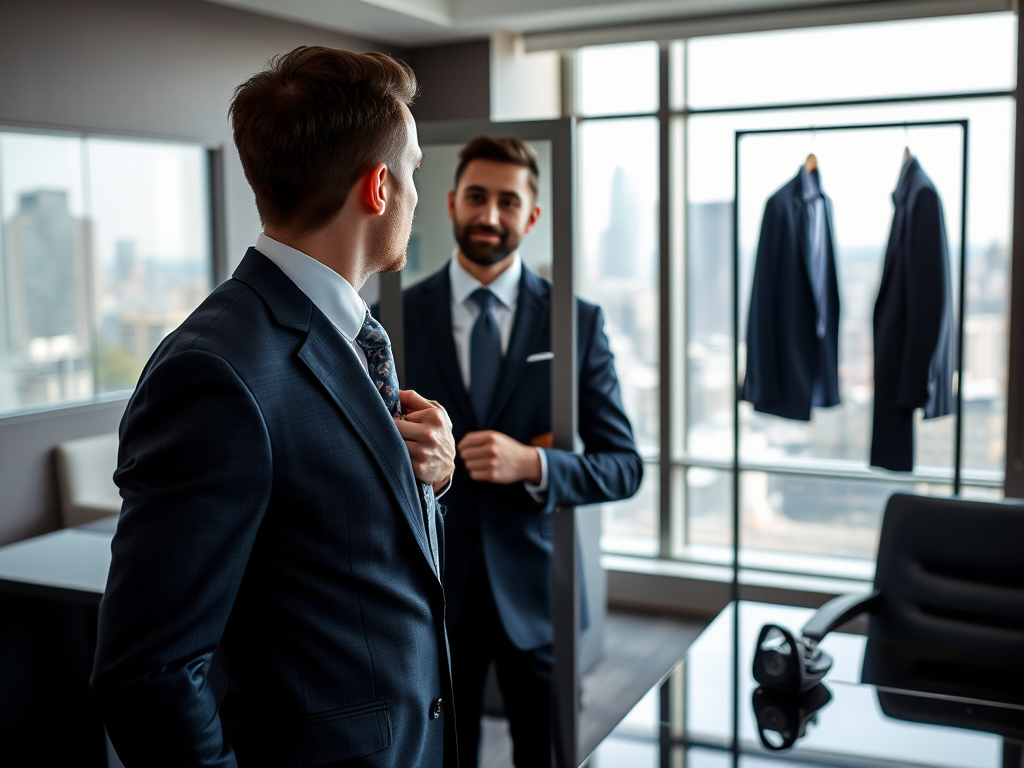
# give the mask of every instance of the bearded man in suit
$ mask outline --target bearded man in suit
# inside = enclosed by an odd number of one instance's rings
[[[479,137],[462,149],[448,208],[458,247],[449,265],[403,294],[406,384],[437,398],[451,416],[460,461],[451,493],[447,497],[445,587],[452,638],[453,679],[460,726],[459,757],[462,768],[477,766],[484,680],[493,659],[513,737],[515,765],[533,768],[551,765],[552,589],[552,518],[556,506],[574,506],[624,499],[638,491],[643,468],[623,406],[600,307],[578,300],[579,435],[586,450],[582,455],[551,448],[551,284],[523,265],[517,248],[539,219],[537,158],[532,148],[520,139]]]

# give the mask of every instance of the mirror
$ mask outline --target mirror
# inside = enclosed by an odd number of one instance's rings
[[[452,419],[456,439],[487,431],[502,432],[522,444],[550,447],[551,435],[571,434],[563,415],[571,412],[553,381],[567,381],[560,360],[574,360],[575,354],[566,354],[565,315],[557,307],[571,306],[567,296],[555,299],[572,280],[548,290],[540,280],[572,273],[571,121],[563,120],[522,124],[418,124],[424,158],[415,178],[419,199],[409,245],[407,266],[398,276],[386,276],[363,292],[369,302],[380,296],[379,317],[392,338],[401,384],[443,404]],[[572,521],[575,513],[541,512],[544,494],[533,498],[523,482],[496,483],[474,482],[460,460],[454,484],[445,499],[445,585],[448,602],[448,630],[456,682],[455,701],[473,701],[483,688],[482,715],[500,716],[504,709],[498,681],[481,638],[489,636],[499,652],[523,658],[535,654],[554,670],[551,689],[569,687],[564,671],[576,671],[574,690],[579,691],[578,674],[592,667],[602,655],[606,597],[605,577],[600,565],[600,516],[596,510],[581,513],[569,537],[555,531],[555,520]],[[522,137],[536,152],[539,175],[537,202],[542,212],[534,230],[524,236],[518,249],[524,274],[518,283],[515,313],[498,306],[495,313],[506,312],[500,375],[488,417],[482,418],[467,385],[472,329],[481,311],[474,305],[458,335],[459,309],[453,307],[451,261],[456,249],[453,224],[447,209],[462,146],[478,135]],[[559,652],[551,642],[555,616],[547,615],[553,604],[572,604],[571,600],[553,597],[556,580],[551,571],[554,550],[578,552],[581,625],[586,627],[573,647]],[[501,727],[481,730],[486,749],[512,750],[506,731]],[[465,721],[467,714],[476,724],[475,709],[460,705],[460,742],[473,740]],[[548,718],[550,709],[538,700],[541,694],[533,690],[528,696],[534,717]],[[504,686],[516,685],[530,674],[527,668],[502,677]],[[536,727],[536,733],[565,730],[561,722],[554,728]],[[549,749],[547,737],[537,739],[539,750]],[[501,731],[504,744],[492,742],[495,731]],[[496,628],[505,645],[493,642]],[[579,702],[578,693],[560,698]]]

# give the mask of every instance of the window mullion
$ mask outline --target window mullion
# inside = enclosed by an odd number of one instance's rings
[[[671,558],[672,542],[671,532],[673,471],[672,467],[673,445],[673,422],[676,415],[673,408],[672,321],[671,207],[672,203],[670,163],[671,126],[670,105],[670,46],[663,41],[659,46],[659,232],[658,251],[659,334],[659,505],[658,513],[659,525],[658,552],[661,558]]]

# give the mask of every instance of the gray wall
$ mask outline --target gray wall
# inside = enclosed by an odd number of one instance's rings
[[[0,124],[194,140],[223,149],[224,221],[228,268],[233,268],[259,232],[259,220],[230,137],[226,111],[234,88],[248,75],[262,68],[270,57],[302,44],[320,44],[356,50],[385,50],[416,68],[422,94],[413,110],[418,120],[485,119],[489,116],[489,42],[483,41],[405,51],[344,35],[195,0],[31,0],[0,0]],[[124,405],[123,400],[0,420],[0,545],[54,529],[59,524],[52,447],[60,441],[116,430]]]
[[[0,0],[0,122],[196,140],[224,147],[227,252],[232,265],[239,260],[260,230],[251,194],[231,142],[227,111],[233,89],[248,75],[262,68],[270,57],[302,44],[323,44],[360,51],[385,48],[363,40],[195,0],[31,0]],[[408,52],[390,49],[397,57],[408,58]]]
[[[60,527],[53,446],[65,440],[116,431],[125,403],[121,400],[6,418],[0,421],[0,545],[50,531]]]
[[[420,85],[420,94],[411,111],[418,121],[449,120],[488,120],[490,116],[490,42],[482,41],[417,48],[412,51],[408,61],[416,72]]]
[[[31,0],[0,0],[0,125],[69,128],[88,131],[195,140],[224,148],[224,200],[228,263],[233,267],[259,232],[259,220],[230,138],[226,112],[234,87],[273,56],[301,44],[323,44],[355,50],[387,49],[363,40],[194,0]],[[52,447],[63,440],[116,430],[125,402],[117,401],[0,420],[0,545],[51,530],[59,524]],[[391,49],[391,54],[408,59],[408,53]]]

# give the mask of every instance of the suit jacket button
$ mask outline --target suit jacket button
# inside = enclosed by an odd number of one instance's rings
[[[435,720],[439,718],[443,711],[443,702],[441,697],[437,697],[432,701],[430,709],[430,717]]]

